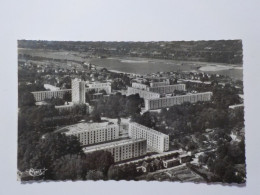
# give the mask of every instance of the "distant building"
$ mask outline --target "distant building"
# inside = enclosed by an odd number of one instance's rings
[[[79,79],[76,78],[72,80],[72,102],[76,104],[85,104],[86,99],[85,98],[85,81],[83,81]]]
[[[212,96],[212,92],[202,92],[204,93],[190,94],[182,95],[178,96],[166,97],[160,98],[154,99],[156,98],[150,99],[145,99],[145,110],[152,110],[170,107],[175,105],[179,105],[184,103],[185,102],[195,103],[199,101],[210,101]]]
[[[238,104],[234,105],[231,105],[230,104],[229,109],[235,109],[233,110],[238,109],[243,109],[244,108],[244,104]]]
[[[102,142],[114,140],[119,138],[119,128],[117,124],[110,124],[106,122],[104,123],[80,123],[68,127],[69,131],[68,131],[64,133],[68,136],[72,135],[76,136],[81,144],[81,145],[85,145],[94,144]]]
[[[107,94],[111,94],[111,83],[101,83],[96,82],[92,83],[87,83],[86,86],[86,92],[93,90],[96,92],[94,93],[98,93],[103,90],[106,91]]]
[[[146,155],[147,151],[147,143],[145,139],[126,139],[128,140],[124,140],[109,142],[110,143],[100,144],[83,148],[84,153],[91,153],[95,151],[99,151],[102,150],[110,152],[114,158],[114,162],[118,162],[124,160],[126,160],[142,156]]]
[[[130,137],[134,139],[142,138],[147,140],[147,146],[150,150],[158,152],[162,152],[170,150],[169,149],[169,136],[160,132],[147,127],[134,122],[130,122],[129,125],[129,137]]]
[[[146,99],[150,98],[151,99],[156,98],[160,98],[160,94],[159,93],[151,92],[144,90],[136,88],[130,87],[128,87],[127,92],[128,97],[130,95],[139,94],[140,97]]]
[[[132,85],[133,88],[144,90],[148,90],[147,89],[149,86],[145,84],[133,82]]]
[[[153,93],[163,94],[167,94],[174,93],[175,90],[184,91],[186,90],[186,85],[184,84],[167,85],[165,84],[169,82],[158,82],[154,83],[150,83],[151,87],[145,84],[139,83],[132,83],[132,87],[128,87],[128,93],[133,91],[136,92],[144,93],[144,91],[155,92]],[[133,94],[132,92],[131,94]]]
[[[160,82],[152,82],[150,83],[150,87],[156,87],[168,85],[170,84],[169,79],[165,79],[164,81]]]
[[[55,91],[60,90],[60,88],[49,84],[44,84],[44,88],[51,91]]]
[[[154,87],[150,87],[146,90],[153,92],[159,93],[161,94],[165,94],[174,93],[175,90],[181,91],[185,91],[186,89],[186,85],[184,84],[176,84],[174,85],[170,85],[160,86]]]

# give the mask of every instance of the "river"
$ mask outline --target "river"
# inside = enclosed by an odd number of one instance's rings
[[[102,59],[97,58],[89,59],[90,63],[104,67],[110,70],[114,70],[122,72],[142,74],[147,74],[159,72],[180,71],[192,71],[203,72],[211,74],[218,74],[228,76],[235,79],[243,80],[243,69],[241,65],[221,64],[217,63],[197,62],[179,61],[167,60],[153,59],[128,57],[126,58],[119,58],[113,57],[115,58],[100,58]]]

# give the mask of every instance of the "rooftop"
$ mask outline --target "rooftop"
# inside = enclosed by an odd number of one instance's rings
[[[179,97],[185,97],[194,95],[198,95],[211,94],[212,96],[212,92],[202,92],[200,93],[189,93],[185,95],[178,95],[170,97],[166,97],[156,98],[149,98],[149,97],[145,99],[149,100],[153,100],[166,99],[167,99]]]
[[[229,107],[230,109],[234,109],[239,107],[243,107],[245,105],[243,104],[237,104],[235,105],[230,105]]]
[[[137,126],[141,127],[146,130],[154,133],[155,134],[165,136],[169,136],[167,135],[155,130],[142,125],[134,122],[130,122],[130,124],[133,124]]]
[[[83,132],[97,129],[102,128],[108,127],[119,126],[116,124],[111,124],[108,122],[104,122],[100,123],[80,123],[66,127],[64,127],[70,131],[65,132],[67,133],[65,134],[69,134],[79,132]]]
[[[128,139],[117,141],[107,143],[103,144],[99,144],[87,147],[85,147],[84,146],[83,151],[87,153],[89,152],[93,152],[99,150],[101,150],[114,147],[119,146],[130,144],[143,141],[146,139],[138,138],[140,139]]]
[[[162,160],[165,162],[173,162],[179,159],[173,158],[170,159],[166,160]]]
[[[71,91],[71,89],[58,89],[60,90],[50,91],[38,91],[30,92],[34,94],[35,93],[39,93],[46,92],[44,93],[53,92],[58,92]]]

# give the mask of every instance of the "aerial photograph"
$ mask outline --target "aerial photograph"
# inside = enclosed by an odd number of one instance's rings
[[[243,67],[243,51],[242,40],[178,41],[122,42],[82,41],[17,40],[18,70],[18,119],[17,178],[21,183],[53,181],[123,180],[132,181],[159,181],[205,183],[237,185],[244,185],[246,181],[245,135],[244,116]]]

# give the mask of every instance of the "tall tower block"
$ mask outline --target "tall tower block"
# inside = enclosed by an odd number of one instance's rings
[[[80,79],[75,78],[75,79],[72,80],[72,102],[76,104],[84,104],[85,102],[85,81],[83,81]]]

